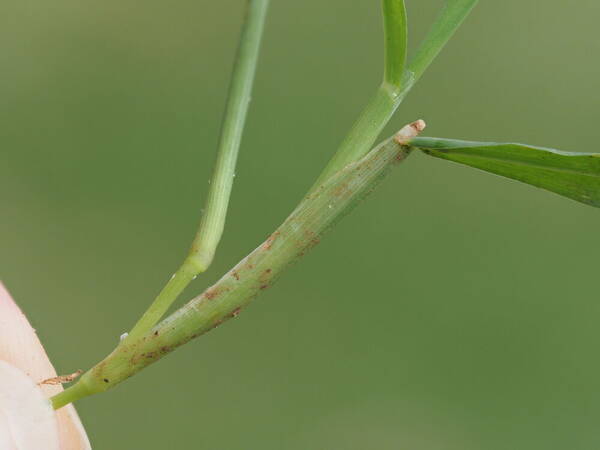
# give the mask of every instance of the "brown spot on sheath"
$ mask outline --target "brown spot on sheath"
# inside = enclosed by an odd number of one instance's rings
[[[235,271],[232,271],[232,275],[235,279],[239,281],[240,279],[240,277],[237,271],[233,270]]]
[[[348,183],[342,183],[340,186],[336,187],[332,193],[334,197],[344,197],[350,193],[348,186]]]
[[[106,383],[109,383],[109,379],[105,378],[102,380]]]
[[[280,233],[279,231],[276,231],[267,238],[262,247],[265,250],[270,250],[272,246],[273,243],[276,239]]]
[[[406,158],[406,153],[403,151],[398,151],[394,159],[396,162],[400,162],[405,160]]]
[[[158,336],[159,335],[159,331],[155,331],[153,334],[154,336]]]
[[[320,241],[319,235],[310,230],[305,230],[304,233],[304,240],[300,240],[299,243],[300,247],[304,249],[310,249],[317,245]]]
[[[239,308],[234,309],[231,314],[231,317],[236,318],[234,317],[238,317],[241,311],[241,307],[237,307]]]
[[[212,289],[207,291],[206,291],[204,295],[206,299],[211,300],[215,298],[219,295],[219,291],[216,289]]]
[[[260,286],[260,289],[263,290],[267,289],[269,286],[268,284],[264,284]]]
[[[164,354],[168,353],[171,350],[169,346],[164,346],[160,348],[160,351]]]
[[[272,277],[271,272],[272,274],[272,269],[268,268],[261,273],[259,277],[259,282],[263,284],[267,284],[270,280]]]
[[[320,238],[316,236],[309,240],[309,242],[306,247],[307,251],[309,249],[311,249],[320,243]]]

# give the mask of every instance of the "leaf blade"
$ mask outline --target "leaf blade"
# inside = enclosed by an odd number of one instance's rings
[[[418,148],[431,156],[455,162],[526,183],[561,195],[591,206],[600,207],[600,153],[571,153],[558,150],[515,143],[486,143],[433,138],[416,138],[410,141],[410,145]]]

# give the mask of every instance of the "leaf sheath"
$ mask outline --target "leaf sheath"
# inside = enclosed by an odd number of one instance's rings
[[[278,229],[263,243],[207,290],[161,322],[146,334],[134,340],[126,339],[104,360],[82,376],[78,382],[53,399],[54,408],[59,408],[64,404],[95,393],[109,389],[190,340],[218,326],[228,319],[236,317],[245,306],[261,292],[270,287],[283,270],[302,256],[319,242],[324,233],[346,214],[363,198],[373,190],[395,164],[404,160],[411,150],[390,138],[375,148],[362,159],[348,166],[330,178],[321,186],[306,197]]]

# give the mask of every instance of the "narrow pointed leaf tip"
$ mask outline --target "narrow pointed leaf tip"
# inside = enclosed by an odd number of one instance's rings
[[[432,156],[466,165],[542,188],[591,206],[600,207],[600,153],[573,153],[515,143],[487,143],[423,137],[410,139],[410,146],[415,147]]]

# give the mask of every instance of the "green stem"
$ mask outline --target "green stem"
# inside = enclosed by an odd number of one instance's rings
[[[478,0],[447,0],[447,1],[428,33],[426,37],[419,47],[415,56],[410,62],[407,70],[413,73],[415,83],[419,79],[428,67],[451,38],[455,32],[478,2]]]
[[[411,80],[406,80],[404,89],[400,91],[393,87],[384,83],[380,86],[355,123],[346,137],[313,186],[314,190],[335,173],[344,167],[362,157],[372,146],[412,86]]]
[[[75,383],[63,391],[50,398],[52,407],[56,410],[68,404],[78,400],[82,398],[93,394],[84,383]]]
[[[382,0],[385,37],[384,42],[385,63],[384,68],[384,80],[355,123],[332,158],[322,172],[312,188],[317,188],[329,177],[347,165],[361,158],[370,150],[388,122],[409,91],[413,84],[410,74],[405,72],[405,68],[407,49],[407,29],[405,5],[403,0]]]
[[[346,167],[331,177],[321,186],[306,197],[280,227],[262,244],[201,295],[192,300],[140,338],[124,340],[108,357],[82,376],[77,383],[53,399],[53,404],[58,407],[86,396],[109,389],[188,341],[234,317],[259,293],[270,287],[283,270],[317,244],[325,232],[347,213],[381,181],[395,163],[403,161],[411,150],[390,138],[370,152],[362,159]]]
[[[363,156],[371,147],[396,110],[410,90],[442,49],[479,0],[448,0],[414,57],[405,69],[407,35],[406,13],[403,1],[393,0],[383,0],[383,7],[385,38],[385,62],[384,81],[319,177],[313,188],[317,187],[326,179],[341,168]]]
[[[239,148],[246,117],[251,97],[251,92],[257,64],[261,39],[269,0],[249,0],[246,19],[242,32],[230,86],[228,101],[223,122],[219,145],[208,197],[197,234],[193,242],[189,257],[194,261],[201,271],[206,270],[212,261],[223,232],[229,200],[232,188]]]
[[[229,152],[219,151],[211,193],[208,204],[212,214],[204,217],[189,257],[155,302],[129,335],[108,357],[82,376],[77,383],[52,399],[55,409],[89,395],[107,390],[183,344],[233,317],[259,293],[270,286],[281,271],[319,242],[321,236],[375,186],[386,173],[394,161],[403,161],[410,152],[410,148],[389,139],[372,151],[367,152],[415,82],[419,78],[478,0],[450,0],[406,71],[405,69],[406,21],[403,1],[383,0],[386,35],[386,62],[383,82],[310,192],[283,224],[259,247],[204,293],[155,326],[156,322],[189,281],[190,274],[202,271],[209,265],[222,232],[243,122],[248,104],[234,102],[232,97],[249,99],[249,91],[242,90],[234,95],[236,76],[232,82],[231,107],[239,120],[224,124],[222,140],[230,142]],[[251,0],[251,6],[260,4]]]
[[[385,54],[384,77],[384,82],[389,85],[400,89],[403,79],[406,61],[407,53],[408,34],[406,8],[403,0],[383,0],[384,37],[385,41],[384,48]]]
[[[171,305],[193,279],[208,268],[212,261],[223,232],[229,200],[235,175],[235,168],[241,139],[249,104],[269,0],[249,0],[248,7],[234,66],[213,175],[203,216],[189,253],[186,259],[131,331],[127,339],[135,339],[144,334],[159,321]]]
[[[144,334],[156,324],[163,316],[171,305],[178,297],[199,272],[198,268],[190,258],[187,258],[180,267],[172,276],[151,305],[139,320],[129,333],[126,339],[133,340]]]

